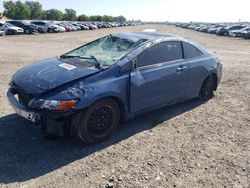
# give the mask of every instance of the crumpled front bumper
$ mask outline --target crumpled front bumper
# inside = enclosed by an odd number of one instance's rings
[[[43,113],[39,111],[35,111],[26,107],[19,103],[19,102],[15,96],[16,95],[15,91],[11,88],[8,89],[7,95],[9,102],[17,114],[32,122],[37,124],[41,124],[45,129],[48,134],[51,134],[57,136],[61,136],[65,135],[66,128],[65,127],[71,123],[68,120],[69,114],[67,113],[58,113],[54,112],[48,113],[45,112]]]
[[[7,95],[9,102],[17,114],[23,117],[28,120],[34,122],[32,123],[36,123],[40,120],[40,116],[38,112],[37,114],[36,112],[29,109],[28,109],[18,102],[18,101],[15,96],[16,92],[15,94],[12,88],[10,88],[7,93]]]

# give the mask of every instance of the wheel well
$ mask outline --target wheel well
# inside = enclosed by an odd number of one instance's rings
[[[218,76],[214,73],[210,74],[213,76],[214,84],[214,92],[217,88],[218,84]]]
[[[214,92],[217,88],[218,84],[218,78],[216,74],[215,73],[211,73],[213,74],[210,74],[206,77],[202,83],[201,88],[202,88],[203,85],[206,80],[211,76],[213,77],[214,83]],[[200,90],[201,90],[202,89],[200,89]]]

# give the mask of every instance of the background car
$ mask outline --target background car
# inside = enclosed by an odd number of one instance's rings
[[[242,29],[229,31],[229,36],[234,37],[240,37],[244,35],[242,34],[246,32],[244,31],[250,31],[250,26],[247,26],[243,28]]]
[[[246,39],[250,39],[250,31],[248,30],[246,31],[244,31],[241,36],[241,37]]]
[[[59,26],[59,25],[51,23],[53,22],[43,21],[32,21],[31,23],[36,25],[37,26],[41,28],[45,31],[49,33],[62,32],[66,31],[65,30],[65,28]]]
[[[29,23],[25,21],[15,20],[11,20],[6,22],[7,23],[9,23],[15,26],[19,27],[23,29],[25,34],[29,34],[38,33],[39,31],[38,32],[38,27],[32,24],[29,24]]]
[[[5,30],[1,28],[0,29],[0,36],[4,36],[5,34]]]
[[[24,32],[22,28],[18,27],[15,26],[9,23],[0,23],[0,28],[4,30],[6,31],[4,32],[8,35],[21,34]]]
[[[79,22],[77,23],[81,28],[83,30],[89,30],[89,26],[88,28],[85,24],[84,26],[84,23]]]
[[[244,28],[244,26],[242,25],[227,25],[229,26],[225,26],[219,29],[217,33],[217,35],[224,36],[228,36],[230,31],[237,30]]]
[[[183,38],[155,32],[139,32],[135,33],[122,33],[106,36],[84,45],[59,57],[38,62],[20,70],[12,78],[7,95],[10,103],[18,114],[34,122],[40,122],[46,131],[50,134],[61,136],[68,133],[79,138],[88,143],[94,143],[102,141],[110,137],[116,129],[120,121],[160,107],[189,99],[198,97],[203,100],[208,100],[213,97],[213,93],[217,88],[221,78],[222,70],[222,65],[216,55],[209,52],[199,45]]]
[[[216,25],[218,24],[214,25],[209,28],[208,28],[207,32],[213,34],[217,34],[217,32],[224,26],[222,25]]]
[[[89,22],[85,22],[84,25],[86,25],[90,30],[94,30],[99,28],[95,25]]]

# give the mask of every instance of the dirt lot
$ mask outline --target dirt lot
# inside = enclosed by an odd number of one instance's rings
[[[28,36],[8,36],[0,38],[0,183],[0,187],[113,187],[246,187],[250,187],[250,41],[233,38],[221,37],[164,25],[143,25],[132,27],[107,29],[69,33]],[[93,146],[86,146],[76,139],[71,139],[52,141],[45,140],[40,133],[32,124],[16,115],[8,103],[6,97],[8,82],[13,74],[22,67],[38,60],[55,56],[63,53],[84,43],[106,34],[127,31],[139,31],[153,27],[159,31],[180,35],[198,42],[211,51],[216,51],[223,63],[224,69],[223,78],[214,98],[206,103],[202,103],[197,100],[193,100],[173,106],[164,108],[138,117],[121,126],[116,135],[109,140],[101,144]]]

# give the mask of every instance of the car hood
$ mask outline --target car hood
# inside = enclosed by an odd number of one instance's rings
[[[18,30],[24,30],[22,28],[14,26],[12,26],[8,28],[11,28],[9,29]]]
[[[35,96],[36,96],[63,85],[74,80],[88,76],[96,73],[102,71],[100,70],[83,64],[80,60],[74,59],[68,59],[64,60],[57,58],[49,59],[35,63],[25,67],[14,74],[11,82],[15,84],[19,88],[24,91]]]

